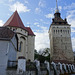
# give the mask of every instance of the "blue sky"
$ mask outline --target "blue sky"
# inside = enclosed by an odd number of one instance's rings
[[[0,0],[0,26],[2,26],[8,19],[13,13],[17,8],[17,10],[23,22],[26,27],[29,26],[30,26],[32,30],[33,30],[36,35],[35,42],[35,49],[40,50],[41,48],[45,48],[50,46],[48,33],[49,27],[51,23],[53,16],[54,12],[55,14],[56,0]],[[58,0],[58,7],[61,14],[61,17],[64,19],[66,17],[69,24],[71,24],[71,35],[72,43],[73,51],[75,51],[75,0]]]

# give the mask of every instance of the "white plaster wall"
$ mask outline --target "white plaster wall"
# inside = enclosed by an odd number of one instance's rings
[[[34,59],[34,54],[35,42],[35,36],[28,36],[28,42],[27,55],[27,59],[30,59],[32,62]]]
[[[10,41],[0,40],[0,61],[1,59],[0,64],[0,75],[6,75],[6,70],[8,62],[8,60],[15,61],[16,61],[16,57],[17,53],[13,45]],[[16,40],[15,36],[12,40],[12,42],[13,42],[15,46],[17,46],[16,44]]]
[[[15,31],[17,33],[17,36],[18,36],[18,47],[19,47],[19,45],[21,41],[23,42],[23,49],[21,50],[21,52],[19,52],[19,51],[17,52],[17,60],[19,56],[24,56],[28,60],[28,59],[31,59],[32,61],[34,60],[34,45],[35,43],[34,42],[35,42],[35,37],[34,36],[28,36],[28,32],[27,31],[20,28],[17,28],[17,27],[9,27],[9,29],[13,30],[13,29],[15,29]],[[21,36],[25,38],[25,40],[23,40],[22,38],[20,38]],[[19,49],[19,48],[18,48]]]
[[[24,56],[27,60],[27,40],[28,32],[20,28],[17,28],[17,29],[15,27],[11,29],[13,30],[15,28],[16,30],[15,31],[17,33],[18,39],[18,49],[19,49],[20,44],[21,40],[23,42],[23,46],[21,51],[20,52],[18,51],[17,54],[17,60],[19,56]],[[22,37],[26,38],[24,39],[20,37]]]
[[[18,59],[18,74],[20,70],[21,70],[25,72],[26,70],[26,60],[24,59]]]
[[[21,28],[13,27],[7,27],[13,31],[13,29],[15,29],[14,33],[15,32],[19,34],[22,34],[26,36],[28,35],[28,32],[25,30]]]
[[[8,56],[8,60],[12,61],[16,61],[17,53],[17,41],[15,35],[11,40],[9,46],[9,51]],[[13,43],[13,44],[12,45],[12,43]]]
[[[16,30],[13,32],[16,32],[18,37],[18,46],[17,57],[17,61],[19,56],[24,56],[27,60],[27,53],[26,55],[27,49],[27,40],[28,32],[25,30],[21,28],[13,27],[7,27],[13,31],[14,28]],[[23,47],[21,51],[19,53],[19,48],[21,40],[23,43]],[[25,40],[21,38],[22,37],[26,38],[25,39]]]
[[[19,38],[18,43],[18,49],[19,49],[20,44],[21,40],[23,42],[23,46],[21,51],[20,52],[18,51],[17,54],[17,60],[19,56],[24,56],[27,60],[27,53],[26,55],[27,49],[27,37],[24,36],[20,34],[16,34],[18,35],[18,40]],[[21,36],[25,38],[26,39],[21,38]]]
[[[7,53],[8,45],[9,41],[1,41],[0,39],[0,75],[6,75],[6,71],[5,71],[7,67],[8,56]]]

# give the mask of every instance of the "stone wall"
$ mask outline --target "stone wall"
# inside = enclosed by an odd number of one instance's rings
[[[51,50],[50,48],[51,52],[51,59],[54,60],[63,60],[70,61],[74,61],[74,58],[72,49],[71,36],[71,31],[70,26],[64,25],[58,25],[60,26],[56,25],[54,25],[50,27],[49,34],[50,42],[50,46]]]
[[[18,73],[16,68],[10,68],[6,70],[6,74],[1,74],[4,75],[57,75],[64,74],[62,75],[66,74],[64,73],[71,74],[75,73],[75,71],[74,64],[68,64],[56,63],[52,62],[50,66],[50,74],[48,70],[40,67],[40,70],[36,69],[27,69],[25,72],[21,70],[20,70]],[[45,65],[44,64],[44,66],[45,66]]]
[[[27,59],[31,59],[29,60],[34,61],[34,54],[35,42],[35,36],[28,36],[28,47],[27,54],[28,52]]]
[[[37,75],[36,72],[37,71],[26,71],[25,73],[21,74],[17,74],[17,71],[15,70],[7,70],[6,73],[6,75]],[[47,71],[40,71],[40,75],[46,75],[47,73]]]

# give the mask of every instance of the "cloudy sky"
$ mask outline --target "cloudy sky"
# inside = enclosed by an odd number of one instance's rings
[[[17,10],[23,22],[26,27],[28,26],[31,27],[34,32],[36,36],[35,41],[35,49],[39,50],[43,48],[49,47],[50,46],[49,41],[48,31],[51,23],[52,22],[53,14],[55,13],[56,1],[57,0],[0,0],[0,26],[2,26],[8,19],[13,13],[17,8]],[[61,15],[62,18],[64,19],[66,17],[69,24],[71,24],[71,33],[72,31],[71,35],[73,50],[74,52],[75,50],[75,0],[58,0],[58,7],[60,11]]]

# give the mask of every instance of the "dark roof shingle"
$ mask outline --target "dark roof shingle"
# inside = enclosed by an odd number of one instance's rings
[[[12,39],[15,33],[11,30],[8,28],[4,27],[0,27],[0,39],[10,39],[8,40]]]

